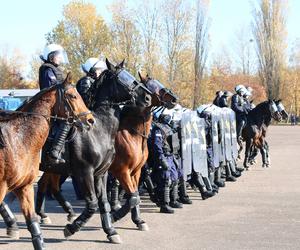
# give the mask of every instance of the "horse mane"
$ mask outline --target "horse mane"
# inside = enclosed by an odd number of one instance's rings
[[[51,87],[43,89],[29,99],[30,100],[26,100],[15,110],[18,111],[24,111],[28,108],[34,103],[38,100],[45,94],[49,92],[58,87],[58,83],[57,85],[52,85]],[[4,112],[0,112],[0,122],[7,121],[20,116],[24,116],[23,115],[22,113],[13,113],[13,111],[9,111],[8,109],[7,113],[4,109]]]
[[[46,93],[51,91],[61,85],[59,84],[55,84],[57,85],[53,85],[47,88],[41,90],[36,94],[29,99],[30,100],[26,100],[15,110],[17,111],[21,111],[25,109],[31,104],[32,104],[38,100]]]
[[[258,104],[255,108],[250,111],[249,114],[250,116],[254,115],[253,116],[261,113],[263,109],[264,109],[266,104],[268,104],[269,101],[268,100],[263,102],[262,102]]]

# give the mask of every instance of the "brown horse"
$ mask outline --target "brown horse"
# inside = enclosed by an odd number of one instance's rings
[[[133,221],[140,230],[148,230],[148,227],[144,221],[140,219],[138,186],[142,168],[145,164],[148,158],[148,152],[147,141],[151,126],[152,120],[152,111],[154,107],[159,107],[164,106],[168,108],[172,108],[176,105],[177,98],[171,91],[167,89],[159,82],[148,77],[144,78],[139,73],[141,80],[152,93],[152,102],[150,107],[142,108],[135,108],[127,107],[122,110],[120,123],[115,142],[116,155],[111,165],[109,170],[119,181],[122,187],[126,192],[126,204],[112,214],[114,222],[122,218],[131,210]]]
[[[51,123],[49,120],[55,116],[62,120],[66,119],[71,122],[81,122],[90,127],[94,122],[94,118],[85,105],[79,94],[71,83],[71,77],[69,73],[63,84],[56,85],[41,91],[24,104],[13,114],[2,118],[0,123],[1,135],[0,162],[0,203],[2,203],[6,193],[12,192],[19,198],[21,209],[26,221],[27,227],[31,234],[34,249],[44,249],[43,239],[34,209],[34,195],[33,184],[38,176],[40,157],[40,152],[48,136]]]

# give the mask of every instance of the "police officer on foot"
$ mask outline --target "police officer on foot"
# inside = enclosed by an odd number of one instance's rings
[[[230,106],[229,103],[229,99],[233,94],[229,91],[224,91],[223,95],[220,98],[217,106],[221,107],[221,108],[225,107],[229,107]]]
[[[220,99],[224,93],[224,92],[220,90],[221,91],[218,91],[216,92],[216,96],[214,100],[213,99],[213,104],[217,106],[219,106],[219,103]]]
[[[77,90],[80,94],[86,105],[89,107],[91,106],[90,100],[91,98],[91,93],[89,90],[100,76],[103,71],[107,69],[106,63],[103,61],[97,58],[90,58],[81,66],[82,70],[87,74],[79,80],[76,86]]]
[[[160,213],[174,213],[173,208],[182,208],[182,203],[177,202],[178,196],[178,189],[174,186],[177,184],[178,186],[178,171],[177,173],[178,164],[172,151],[171,142],[173,133],[172,128],[168,125],[171,120],[171,116],[162,114],[159,118],[159,122],[156,122],[151,132],[153,140],[153,150],[154,166],[155,175],[157,179],[157,189],[160,196],[159,202],[160,206]],[[171,195],[171,187],[173,187],[173,191]]]
[[[68,59],[65,51],[61,45],[55,44],[48,44],[44,49],[43,53],[40,57],[43,62],[39,69],[39,85],[41,90],[50,87],[54,85],[63,83],[64,79],[63,71],[60,66],[68,63]],[[58,164],[65,163],[65,160],[61,158],[61,153],[64,146],[67,135],[70,129],[70,125],[65,121],[57,121],[58,129],[56,133],[51,147],[47,153],[48,159],[50,164]]]
[[[237,85],[235,88],[236,95],[235,93],[232,97],[231,105],[231,109],[235,111],[236,115],[237,129],[237,137],[238,141],[241,141],[242,137],[242,131],[245,126],[246,126],[247,120],[247,115],[249,111],[247,108],[247,104],[245,103],[244,96],[245,95],[247,91],[244,85]]]

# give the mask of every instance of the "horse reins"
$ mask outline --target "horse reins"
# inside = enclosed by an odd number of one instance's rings
[[[50,115],[42,114],[34,112],[20,111],[4,110],[0,110],[0,113],[15,114],[29,115],[45,117],[44,118],[49,121],[51,119],[57,120],[66,121],[70,124],[73,124],[78,121],[80,117],[85,116],[86,116],[91,113],[91,111],[83,112],[76,114],[75,113],[70,103],[69,97],[65,95],[65,92],[70,88],[74,88],[74,85],[70,85],[66,88],[64,88],[60,85],[56,85],[57,91],[59,97],[59,101],[64,100],[64,103],[67,103],[68,107],[71,111],[72,112],[72,116],[62,117],[63,116],[54,115]],[[63,93],[64,99],[63,99],[61,91],[63,91]],[[60,106],[59,104],[58,111],[60,111]],[[27,102],[30,103],[30,102],[31,101]]]

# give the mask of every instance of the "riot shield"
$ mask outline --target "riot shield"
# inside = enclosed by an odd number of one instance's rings
[[[230,121],[231,139],[231,144],[232,156],[235,162],[238,156],[238,146],[237,141],[236,124],[236,116],[234,111],[230,109],[229,108],[230,112],[229,117]]]
[[[191,124],[191,113],[190,111],[186,111],[182,114],[181,123],[181,153],[182,165],[184,180],[187,181],[192,172],[192,152],[191,148],[192,140],[192,134],[191,129],[192,131]]]
[[[205,126],[205,121],[204,119],[199,117],[196,111],[192,111],[191,114],[191,120],[192,150],[192,162],[195,173],[196,172],[200,173],[202,177],[208,177],[207,155],[206,141]]]
[[[231,112],[232,110],[228,108],[222,108],[222,112],[224,128],[224,133],[225,157],[226,161],[232,161],[233,157],[232,147],[231,134],[231,117],[230,119]]]

